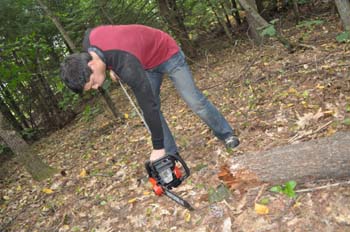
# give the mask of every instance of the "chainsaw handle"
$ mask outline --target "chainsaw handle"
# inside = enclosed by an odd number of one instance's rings
[[[145,168],[150,178],[151,176],[152,178],[150,163],[152,162],[149,160],[148,159],[145,163]]]
[[[180,162],[185,171],[185,173],[181,178],[180,180],[182,181],[186,179],[186,178],[190,176],[190,170],[185,162],[179,154],[180,153],[176,153],[174,154],[170,154],[168,155],[174,157],[175,160]]]

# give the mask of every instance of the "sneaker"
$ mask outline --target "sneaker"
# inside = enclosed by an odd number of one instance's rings
[[[224,140],[224,142],[227,150],[228,149],[232,149],[236,147],[240,144],[239,140],[236,136],[232,135],[233,136],[230,136]]]

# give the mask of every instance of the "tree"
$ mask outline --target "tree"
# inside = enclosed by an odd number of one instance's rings
[[[350,1],[348,0],[335,0],[335,3],[337,7],[339,13],[345,30],[348,31],[350,31]]]
[[[258,183],[265,182],[273,184],[280,184],[290,180],[294,180],[303,183],[310,179],[341,178],[350,177],[350,158],[349,154],[350,142],[350,132],[338,132],[333,136],[301,143],[277,147],[271,150],[257,153],[252,153],[232,158],[232,165],[230,169],[237,183],[243,183],[252,182]]]
[[[239,2],[247,13],[249,18],[251,22],[249,25],[253,28],[255,32],[259,32],[259,37],[262,31],[267,29],[270,30],[268,34],[269,35],[276,37],[278,41],[282,43],[289,51],[293,51],[295,45],[291,44],[287,39],[283,37],[275,30],[274,26],[270,24],[257,12],[257,8],[255,4],[255,0],[238,0]],[[256,37],[256,41],[257,43],[261,42],[260,38]]]
[[[184,22],[184,18],[181,12],[181,10],[178,6],[175,0],[158,0],[158,4],[161,17],[162,16],[169,26],[171,30],[175,35],[176,37],[180,42],[182,46],[185,51],[190,57],[194,57],[196,54],[196,52],[190,39]]]
[[[17,156],[19,161],[24,165],[26,169],[31,175],[35,180],[42,180],[47,178],[53,175],[57,171],[53,168],[52,168],[43,162],[37,155],[33,153],[32,149],[30,147],[12,127],[5,117],[0,112],[0,136],[7,145],[13,152]]]
[[[220,1],[219,2],[215,1],[215,3],[211,0],[209,0],[207,1],[215,15],[217,19],[217,20],[224,30],[226,35],[229,40],[229,41],[233,42],[233,39],[231,31],[232,26],[228,16],[225,9],[226,8],[224,4]],[[226,23],[225,21],[226,19]]]

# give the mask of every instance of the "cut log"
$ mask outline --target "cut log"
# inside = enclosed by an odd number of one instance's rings
[[[332,136],[316,140],[278,147],[271,150],[258,153],[252,153],[234,157],[229,165],[229,170],[236,183],[243,182],[249,184],[248,182],[260,183],[281,184],[292,179],[300,183],[304,183],[311,180],[317,180],[331,178],[333,179],[346,177],[350,177],[350,132],[339,132]]]

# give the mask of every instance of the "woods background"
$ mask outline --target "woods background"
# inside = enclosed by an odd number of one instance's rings
[[[223,228],[247,231],[306,231],[343,231],[350,225],[349,188],[339,188],[329,191],[313,191],[328,181],[321,189],[342,185],[331,180],[313,181],[319,177],[323,179],[348,176],[349,162],[348,148],[350,119],[349,90],[350,0],[255,0],[159,0],[71,1],[49,0],[0,0],[0,225],[0,231],[135,231],[176,228],[186,228],[190,231],[218,231]],[[222,145],[212,137],[210,130],[195,117],[178,98],[167,81],[163,83],[162,109],[167,115],[181,152],[192,171],[191,179],[182,186],[186,189],[180,192],[199,209],[192,215],[164,199],[145,193],[149,188],[143,180],[144,174],[143,162],[147,158],[150,146],[146,131],[119,87],[106,81],[102,90],[76,95],[66,88],[59,79],[60,62],[70,53],[81,50],[81,40],[86,29],[103,24],[128,24],[132,23],[145,24],[168,32],[177,40],[186,54],[198,86],[216,105],[238,132],[242,143],[231,155],[222,149]],[[252,176],[264,181],[278,183],[293,179],[309,188],[300,197],[291,199],[266,191]],[[264,197],[270,201],[261,211],[253,208]],[[258,192],[245,192],[251,181],[259,185]],[[244,179],[231,174],[235,167]],[[102,100],[107,100],[108,110]]]

